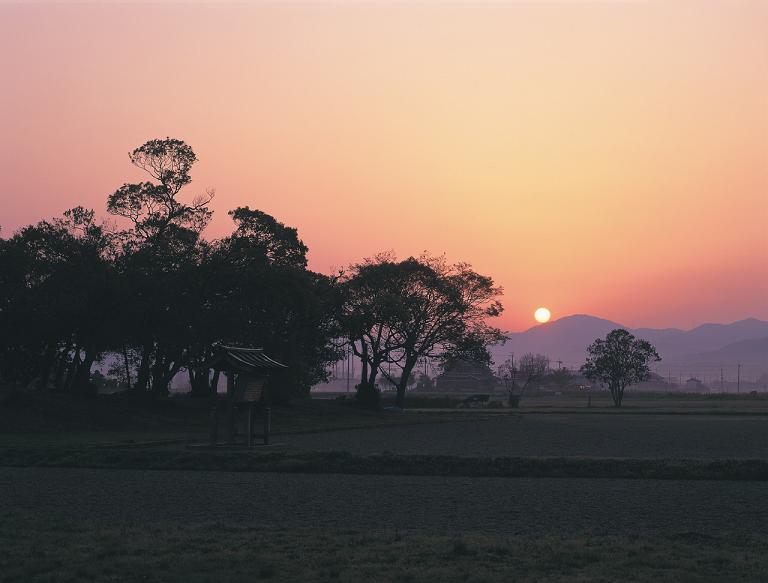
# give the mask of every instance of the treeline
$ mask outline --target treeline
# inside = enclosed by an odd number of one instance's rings
[[[330,277],[307,269],[307,248],[295,230],[262,211],[241,207],[228,212],[234,223],[231,235],[211,241],[201,236],[213,213],[210,207],[214,192],[208,192],[185,204],[179,195],[191,181],[190,171],[197,159],[191,147],[180,140],[170,139],[150,141],[130,153],[131,163],[148,173],[150,180],[121,186],[107,198],[107,211],[119,220],[99,223],[93,211],[78,206],[58,218],[25,227],[5,240],[0,238],[0,382],[80,394],[94,394],[93,367],[108,358],[120,385],[142,395],[167,396],[171,380],[179,373],[187,374],[194,395],[211,395],[219,379],[205,365],[216,342],[263,347],[268,354],[288,365],[288,370],[272,377],[268,391],[274,399],[306,394],[312,385],[325,379],[327,367],[351,347],[361,361],[360,397],[376,399],[376,378],[388,364],[398,369],[398,401],[402,403],[406,382],[421,357],[488,359],[487,345],[502,338],[499,330],[487,324],[487,318],[500,314],[499,290],[490,278],[477,274],[466,264],[450,265],[443,259],[426,256],[401,260],[385,255],[364,261]]]

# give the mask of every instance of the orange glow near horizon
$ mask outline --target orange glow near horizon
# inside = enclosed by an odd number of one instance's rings
[[[689,326],[768,314],[768,2],[672,2],[627,3],[395,4],[274,4],[0,5],[0,225],[3,235],[81,203],[103,213],[107,195],[121,184],[142,177],[128,162],[127,152],[150,138],[170,136],[186,140],[200,157],[187,196],[212,186],[217,192],[209,238],[230,232],[227,210],[243,204],[262,209],[297,229],[310,249],[310,267],[325,273],[389,248],[404,256],[427,251],[470,263],[505,287],[503,328],[528,328],[532,306],[544,304],[557,314],[588,313],[633,326]]]

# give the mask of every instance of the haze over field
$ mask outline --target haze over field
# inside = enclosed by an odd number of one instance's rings
[[[684,374],[687,379],[693,373],[709,379],[718,378],[722,366],[728,381],[735,377],[737,364],[741,364],[745,377],[751,380],[768,371],[768,322],[752,318],[727,324],[704,324],[689,330],[640,328],[630,330],[633,334],[652,343],[662,357],[662,361],[653,366],[664,376]],[[564,366],[574,369],[581,367],[586,356],[586,347],[597,338],[602,337],[615,328],[627,328],[620,323],[582,314],[565,317],[518,333],[513,332],[507,333],[508,341],[502,346],[496,346],[491,349],[496,363],[502,362],[512,354],[521,355],[525,352],[538,352],[548,355],[556,366],[558,358]]]
[[[768,319],[768,195],[768,2],[678,2],[431,4],[122,4],[0,4],[0,175],[0,224],[6,237],[22,226],[82,203],[103,214],[105,197],[121,183],[139,180],[125,153],[153,137],[177,136],[193,146],[199,157],[191,190],[217,189],[216,216],[205,235],[215,238],[231,231],[225,211],[243,205],[262,209],[297,229],[310,248],[310,267],[324,273],[391,247],[402,257],[426,250],[470,263],[505,287],[503,329],[525,330],[538,306],[550,307],[554,318],[586,312],[631,326],[692,328],[702,322],[731,322],[749,317]]]

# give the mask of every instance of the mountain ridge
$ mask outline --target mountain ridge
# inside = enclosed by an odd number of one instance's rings
[[[736,362],[742,358],[752,366],[768,370],[768,352],[761,358],[762,340],[768,337],[768,322],[752,317],[746,318],[729,323],[704,323],[687,330],[676,328],[631,328],[614,321],[585,314],[573,314],[547,323],[534,326],[521,332],[506,332],[506,344],[493,346],[491,350],[495,362],[501,363],[513,353],[535,352],[546,354],[554,362],[560,361],[569,366],[577,366],[584,361],[587,346],[613,329],[624,328],[636,336],[649,341],[658,349],[664,365],[683,365],[689,363],[705,363],[714,359],[727,359]]]

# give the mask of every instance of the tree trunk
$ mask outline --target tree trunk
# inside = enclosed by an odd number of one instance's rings
[[[369,362],[369,368],[370,372],[368,377],[367,382],[373,390],[375,386],[375,382],[378,372],[379,367],[381,363],[379,362]]]
[[[199,386],[199,375],[193,367],[188,367],[187,371],[188,373],[188,378],[190,386],[190,395],[194,397],[197,396],[201,396],[201,392]]]
[[[80,346],[75,346],[72,361],[69,363],[64,381],[64,389],[68,391],[72,389],[76,376],[77,371],[81,363],[80,350]]]
[[[45,390],[48,386],[48,384],[55,359],[55,343],[48,343],[46,348],[41,365],[41,371],[35,387],[39,390]]]
[[[364,340],[361,343],[361,353],[360,357],[361,363],[361,384],[365,384],[368,380],[368,364],[367,345]]]
[[[64,386],[64,375],[67,368],[67,357],[71,349],[71,345],[68,344],[63,351],[60,352],[57,358],[56,370],[55,373],[53,383],[54,388],[58,390],[63,390]]]
[[[158,353],[155,365],[152,368],[152,392],[160,396],[168,396],[169,392],[169,384],[181,368],[181,365],[178,359],[172,361],[170,357],[162,356],[158,349]]]
[[[191,390],[191,395],[194,397],[209,397],[212,392],[210,376],[210,369],[202,367],[195,368],[189,367],[189,374]]]
[[[397,387],[396,406],[400,408],[404,408],[404,403],[408,381],[417,361],[415,360],[412,361],[406,360],[406,362],[399,380]]]
[[[215,399],[217,395],[218,389],[218,385],[220,374],[220,370],[215,370],[210,382],[209,395]]]
[[[161,350],[159,342],[157,342],[155,349],[154,361],[150,369],[150,374],[151,392],[162,395],[167,392],[165,387],[163,385],[163,380],[166,366],[165,357]]]
[[[614,403],[614,407],[620,408],[623,395],[623,389],[617,384],[609,384],[609,389]]]
[[[123,354],[126,379],[127,386],[130,388],[132,386],[131,379],[129,361],[127,346],[123,343]]]
[[[142,356],[137,376],[137,380],[134,389],[139,392],[145,392],[147,391],[150,374],[150,363],[152,347],[153,342],[145,342],[142,348]]]
[[[170,393],[170,384],[175,377],[178,373],[181,368],[181,364],[179,361],[175,361],[168,369],[166,374],[162,377],[162,381],[163,395],[166,396]]]
[[[91,368],[96,359],[97,354],[95,350],[91,348],[86,348],[83,360],[78,364],[72,384],[72,389],[80,394],[89,395],[96,394],[93,393],[90,381]]]

